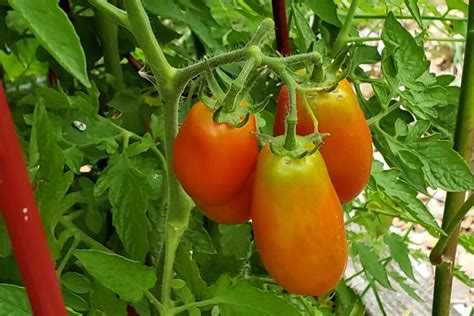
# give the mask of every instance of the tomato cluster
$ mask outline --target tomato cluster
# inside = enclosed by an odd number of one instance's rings
[[[370,132],[351,86],[347,80],[342,80],[332,92],[310,92],[308,97],[311,109],[318,120],[320,132],[330,133],[319,151],[312,151],[301,159],[272,152],[269,145],[265,145],[259,154],[257,140],[252,133],[257,131],[253,115],[241,129],[225,123],[214,122],[212,111],[200,101],[192,108],[179,132],[174,145],[172,158],[174,171],[185,190],[204,214],[211,219],[222,224],[245,223],[251,218],[257,247],[267,271],[280,285],[289,291],[297,294],[319,296],[327,293],[333,289],[342,276],[347,262],[347,246],[341,205],[353,199],[362,191],[368,180],[372,157],[372,148]],[[285,115],[288,110],[288,89],[283,85],[279,95],[274,127],[275,140],[282,139],[285,125]],[[298,121],[297,130],[298,135],[312,134],[314,125],[309,114],[303,105],[302,95],[297,94]]]

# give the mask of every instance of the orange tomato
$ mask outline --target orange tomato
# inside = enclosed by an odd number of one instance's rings
[[[318,296],[325,294],[332,290],[341,278],[346,266],[348,253],[341,205],[328,175],[323,159],[318,151],[310,155],[299,159],[273,154],[267,144],[261,152],[258,159],[254,187],[251,212],[254,234],[258,250],[267,272],[283,287],[294,294]]]
[[[221,224],[242,224],[247,222],[250,218],[250,212],[254,178],[254,173],[241,190],[232,198],[221,205],[215,206],[202,206],[198,205],[198,207],[205,216],[214,221]]]
[[[213,122],[212,111],[201,102],[197,102],[191,109],[184,121],[173,146],[172,159],[173,170],[184,189],[197,205],[212,206],[224,205],[240,192],[254,171],[258,152],[257,138],[251,133],[256,131],[256,123],[253,114],[243,127],[237,128],[225,123]]]
[[[308,92],[307,97],[310,106],[318,120],[320,132],[329,133],[320,149],[321,153],[324,158],[331,180],[342,204],[347,203],[359,195],[367,183],[370,175],[372,156],[372,144],[370,131],[355,94],[349,82],[344,78],[332,92]],[[286,112],[289,104],[287,87],[283,85],[278,98],[278,104],[274,127],[274,136],[284,134]],[[313,132],[313,124],[309,115],[304,106],[302,97],[298,92],[297,97],[297,110],[298,115],[297,134],[302,135],[307,135]]]

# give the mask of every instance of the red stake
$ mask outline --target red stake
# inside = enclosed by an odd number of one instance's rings
[[[288,27],[287,22],[286,15],[286,11],[285,0],[272,0],[273,15],[275,26],[275,35],[277,43],[277,48],[280,53],[284,56],[290,55],[290,48]]]
[[[35,316],[65,316],[66,312],[60,288],[51,256],[48,247],[46,237],[43,230],[40,217],[36,206],[26,170],[22,152],[20,148],[3,87],[2,81],[0,79],[0,206],[10,238],[15,256],[23,279],[33,312]]]

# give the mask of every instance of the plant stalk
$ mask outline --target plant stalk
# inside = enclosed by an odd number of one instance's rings
[[[113,19],[106,14],[99,10],[96,10],[97,22],[97,29],[99,38],[102,46],[104,57],[105,68],[106,72],[112,75],[117,81],[121,86],[123,82],[123,76],[121,67],[120,63],[120,59],[118,41],[118,26]],[[114,4],[117,2],[114,0],[109,3]]]
[[[474,83],[474,1],[469,1],[468,25],[461,89],[455,134],[454,137],[454,148],[465,160],[469,162],[472,156],[472,145],[474,142],[474,89],[472,89]],[[447,244],[442,256],[446,263],[436,266],[432,316],[445,316],[449,315],[450,309],[451,293],[456,251],[460,225],[458,224]],[[445,229],[450,221],[454,218],[464,203],[466,194],[463,192],[448,192],[443,217],[442,228]]]
[[[345,46],[348,40],[350,28],[352,27],[352,23],[356,8],[357,8],[358,0],[352,0],[351,4],[343,25],[337,37],[331,50],[331,56],[334,57],[338,54],[341,49]]]

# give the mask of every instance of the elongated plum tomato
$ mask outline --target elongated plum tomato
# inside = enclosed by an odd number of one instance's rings
[[[217,206],[225,204],[240,192],[254,171],[258,154],[258,147],[257,138],[251,133],[256,131],[255,117],[252,115],[243,127],[237,128],[225,123],[217,123],[213,121],[212,111],[201,102],[197,102],[191,109],[184,121],[173,146],[172,159],[173,170],[184,189],[197,205],[208,206]]]
[[[254,174],[252,174],[247,181],[243,188],[232,198],[221,205],[213,206],[206,206],[198,205],[198,207],[205,216],[220,224],[242,224],[247,222],[250,218],[250,214],[252,194],[253,190]]]
[[[332,92],[309,92],[307,96],[309,104],[318,120],[320,132],[329,133],[320,149],[322,155],[324,159],[332,182],[342,204],[346,203],[355,198],[363,189],[369,180],[372,158],[372,142],[369,128],[350,83],[344,78]],[[274,136],[284,134],[285,120],[288,104],[288,88],[283,85],[278,98],[278,104],[274,127]],[[307,111],[304,107],[302,96],[297,93],[297,110],[298,116],[297,131],[298,135],[307,135],[313,132],[313,124]]]
[[[341,205],[328,175],[323,158],[318,151],[311,155],[298,159],[273,154],[267,145],[260,152],[257,165],[251,211],[255,240],[260,255],[267,271],[282,287],[295,294],[319,296],[327,293],[335,287],[342,276],[346,266],[348,253]]]

